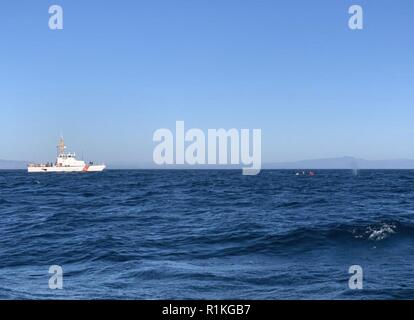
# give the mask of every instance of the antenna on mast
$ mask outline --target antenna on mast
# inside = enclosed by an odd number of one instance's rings
[[[59,152],[59,156],[60,155],[64,154],[64,151],[66,147],[64,143],[64,139],[62,135],[61,137],[57,147]]]

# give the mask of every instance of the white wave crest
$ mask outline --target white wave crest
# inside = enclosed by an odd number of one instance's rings
[[[384,239],[388,237],[396,232],[396,226],[391,224],[384,224],[379,227],[369,227],[367,231],[367,234],[369,234],[368,239],[374,241],[379,241]]]

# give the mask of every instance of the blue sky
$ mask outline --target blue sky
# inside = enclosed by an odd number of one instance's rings
[[[0,4],[0,159],[53,160],[58,136],[63,132],[70,149],[90,159],[116,163],[122,162],[139,166],[151,162],[153,148],[152,133],[160,127],[174,128],[176,120],[184,120],[188,128],[261,128],[263,162],[274,162],[348,155],[371,159],[414,158],[414,40],[414,2],[410,0],[347,1],[343,0],[287,1],[240,0],[62,1],[8,1]],[[351,31],[348,27],[348,7],[357,3],[364,8],[364,31]],[[53,4],[62,5],[64,12],[64,30],[53,31],[48,28],[48,7]]]

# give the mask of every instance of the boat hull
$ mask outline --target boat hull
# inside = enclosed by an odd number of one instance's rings
[[[69,167],[49,166],[29,166],[28,168],[28,172],[31,173],[37,173],[58,172],[99,172],[103,171],[106,167],[105,165],[86,165],[84,166]]]

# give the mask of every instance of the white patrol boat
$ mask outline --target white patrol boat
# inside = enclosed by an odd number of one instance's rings
[[[81,160],[77,160],[75,153],[65,153],[66,146],[65,146],[63,137],[61,137],[60,141],[57,147],[58,149],[58,155],[55,163],[39,164],[28,164],[28,173],[49,172],[100,172],[104,170],[106,166],[104,164],[98,165],[93,164],[93,162],[86,163],[85,161]]]

